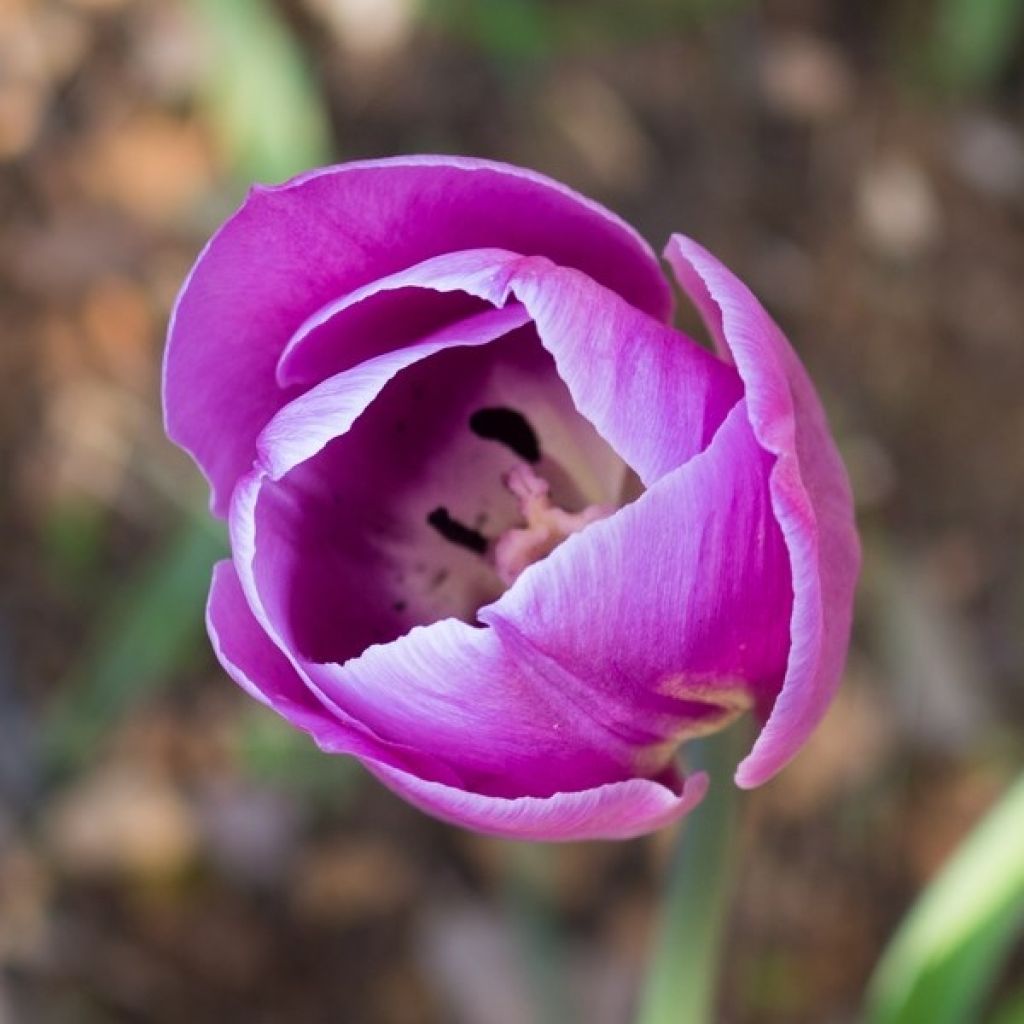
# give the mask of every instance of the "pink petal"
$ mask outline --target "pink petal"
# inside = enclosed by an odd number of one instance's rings
[[[277,378],[281,385],[315,382],[353,367],[366,360],[416,342],[495,306],[503,306],[508,296],[508,281],[513,268],[525,259],[521,255],[500,249],[478,249],[445,253],[376,280],[326,304],[301,325],[284,348],[277,366]]]
[[[208,625],[217,656],[227,672],[255,698],[267,704],[300,729],[307,731],[326,752],[356,754],[379,779],[417,806],[454,823],[485,832],[521,839],[627,838],[662,826],[690,811],[701,799],[707,787],[706,775],[698,773],[682,781],[669,777],[661,781],[637,780],[609,783],[578,792],[556,793],[547,797],[505,797],[484,795],[461,788],[458,775],[440,761],[431,762],[394,745],[384,744],[365,731],[345,726],[311,695],[290,664],[265,634],[250,612],[237,576],[230,563],[222,562],[215,569],[208,610]]]
[[[509,287],[530,313],[543,344],[550,351],[578,409],[648,486],[705,448],[729,410],[739,399],[743,390],[733,369],[678,331],[643,312],[584,274],[535,257],[516,266]]]
[[[521,301],[536,325],[542,343],[552,354],[576,406],[647,485],[704,448],[743,390],[735,370],[680,333],[641,311],[585,275],[538,257],[525,258],[502,250],[484,249],[446,254],[373,283],[324,306],[295,333],[282,356],[278,370],[282,380],[293,381],[340,372],[381,351],[404,345],[419,358],[438,349],[417,348],[420,339],[409,333],[448,316],[461,317],[430,336],[456,343],[462,330],[487,313],[468,315],[455,307],[424,307],[424,297],[455,299],[461,293],[501,307],[511,294]],[[347,375],[316,390],[326,398],[349,385]],[[400,350],[387,354],[394,364],[370,358],[370,365],[407,365]]]
[[[273,418],[258,438],[257,449],[260,459],[273,479],[277,479],[324,448],[329,441],[346,433],[390,381],[401,371],[432,355],[454,347],[484,345],[528,323],[528,315],[520,304],[500,309],[490,309],[471,315],[416,342],[367,360],[327,379],[287,405]]]
[[[743,406],[733,411],[708,450],[658,482],[632,505],[570,539],[544,561],[528,569],[505,597],[479,614],[492,628],[477,628],[449,618],[366,650],[343,664],[301,663],[300,668],[324,701],[384,740],[417,750],[430,763],[445,763],[462,781],[462,787],[490,797],[547,796],[660,773],[670,765],[677,740],[725,724],[754,700],[760,688],[777,686],[785,663],[789,591],[785,553],[766,495],[769,457],[753,440]],[[292,652],[302,649],[307,616],[291,616],[296,556],[293,547],[309,534],[275,531],[258,506],[275,494],[256,481],[239,485],[232,517],[233,548],[247,599],[276,641]],[[335,630],[359,608],[333,602]]]
[[[859,568],[859,545],[854,525],[849,483],[814,389],[785,337],[745,285],[707,251],[682,235],[674,235],[665,253],[680,283],[699,310],[721,353],[733,360],[743,381],[753,431],[763,448],[777,457],[771,479],[771,500],[788,548],[794,586],[790,654],[783,688],[751,752],[737,769],[737,783],[747,788],[761,784],[782,768],[796,753],[825,712],[840,678],[848,644],[855,584]]]
[[[673,742],[722,724],[755,703],[770,705],[780,685],[786,662],[791,587],[785,547],[769,501],[768,481],[772,459],[755,441],[742,403],[731,412],[708,449],[654,483],[637,501],[567,540],[548,557],[528,568],[510,590],[478,616],[508,642],[518,641],[578,680],[588,713],[635,746],[634,763],[639,774],[670,752]]]
[[[281,186],[253,188],[241,209],[210,239],[181,290],[172,316],[164,368],[164,407],[168,435],[193,455],[211,482],[213,509],[224,515],[233,485],[250,468],[255,437],[277,409],[298,392],[278,389],[274,371],[285,344],[307,317],[328,302],[367,283],[441,253],[486,246],[545,256],[583,271],[659,318],[667,315],[671,297],[651,252],[635,232],[608,211],[545,177],[510,166],[456,157],[408,157],[343,165],[313,172]]]
[[[575,411],[550,357],[536,338],[521,331],[486,346],[466,343],[465,322],[421,343],[344,371],[294,401],[274,418],[260,437],[261,468],[266,475],[259,507],[252,506],[263,547],[257,561],[273,558],[273,568],[259,574],[269,587],[288,593],[275,604],[292,627],[295,649],[316,660],[337,661],[355,656],[371,644],[390,641],[416,625],[451,616],[472,622],[477,608],[501,593],[501,582],[490,562],[474,551],[447,541],[430,523],[437,508],[495,538],[519,522],[518,503],[501,481],[523,461],[517,453],[470,430],[471,416],[482,407],[517,408],[530,421],[542,444],[539,468],[553,484],[557,497],[576,508],[614,496],[580,490],[592,478],[614,487],[622,480],[623,465]],[[520,305],[477,315],[477,322],[521,315]],[[571,457],[573,473],[558,458]],[[559,455],[547,455],[548,442]]]
[[[207,627],[215,654],[225,671],[252,697],[271,708],[295,726],[309,733],[324,751],[372,758],[409,769],[418,759],[393,744],[384,743],[359,724],[332,711],[316,698],[290,661],[274,643],[256,620],[247,602],[237,573],[231,562],[223,561],[215,565],[207,607]],[[452,781],[456,777],[449,773],[443,776]]]
[[[518,840],[551,841],[631,838],[661,828],[688,813],[702,800],[709,780],[703,771],[687,777],[678,792],[663,783],[645,779],[635,779],[607,784],[578,792],[557,793],[547,798],[530,797],[504,798],[485,796],[427,781],[395,769],[368,763],[367,767],[390,787],[411,803],[428,813],[458,825],[484,833]]]

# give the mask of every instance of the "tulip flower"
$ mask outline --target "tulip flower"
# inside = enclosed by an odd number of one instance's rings
[[[735,779],[742,788],[764,783],[794,756],[828,707],[843,668],[859,557],[848,482],[813,387],[786,339],[748,289],[706,249],[678,234],[667,244],[666,262],[706,325],[713,351],[672,326],[671,287],[655,256],[635,231],[606,209],[538,173],[474,159],[419,156],[348,164],[310,172],[279,187],[257,187],[205,247],[180,292],[170,327],[163,382],[167,432],[195,458],[211,485],[213,513],[228,519],[232,557],[215,568],[208,607],[208,628],[218,659],[235,682],[332,753],[353,755],[389,787],[430,814],[479,831],[526,839],[626,837],[653,830],[683,815],[702,798],[708,778],[683,770],[687,740],[720,730],[748,711],[762,726]]]

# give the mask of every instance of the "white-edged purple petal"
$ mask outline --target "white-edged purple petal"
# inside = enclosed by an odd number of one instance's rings
[[[794,590],[789,658],[784,685],[753,748],[736,772],[737,784],[746,787],[760,785],[783,767],[796,753],[825,712],[839,681],[848,643],[859,554],[849,482],[812,384],[785,337],[748,288],[711,254],[690,239],[675,234],[665,252],[682,288],[696,305],[723,356],[733,361],[742,379],[752,427],[761,446],[777,458],[771,474],[771,501],[788,548]]]
[[[684,737],[708,731],[756,704],[770,706],[785,671],[792,592],[786,549],[771,506],[768,482],[773,459],[755,441],[743,403],[734,408],[706,450],[659,480],[632,504],[568,539],[545,559],[531,566],[497,602],[481,610],[478,617],[504,638],[515,637],[581,682],[588,711],[616,734],[635,738],[638,771],[650,770],[651,762]]]
[[[708,781],[702,772],[682,780],[669,771],[664,779],[611,782],[575,792],[558,792],[546,797],[504,797],[473,792],[463,788],[458,776],[442,760],[428,761],[415,751],[387,745],[358,727],[346,726],[313,697],[283,654],[271,642],[252,615],[231,562],[216,565],[206,617],[216,655],[226,671],[252,696],[271,707],[295,726],[307,732],[325,752],[356,755],[380,780],[412,803],[448,821],[484,832],[521,839],[550,840],[625,838],[661,827],[691,810],[703,797]]]
[[[447,328],[456,329],[460,322],[506,302],[511,271],[525,257],[502,249],[475,249],[442,254],[381,278],[337,298],[312,314],[297,330],[283,350],[277,366],[277,381],[283,386],[320,381],[387,352],[416,343]]]
[[[704,449],[743,391],[734,370],[677,330],[642,312],[596,281],[571,268],[556,266],[546,259],[537,257],[522,261],[513,270],[509,289],[530,313],[542,343],[552,354],[577,408],[648,486]]]
[[[225,515],[233,485],[250,468],[255,438],[277,409],[299,392],[279,387],[274,374],[283,348],[305,319],[332,300],[374,280],[442,253],[485,246],[547,256],[563,265],[574,266],[657,317],[667,316],[671,297],[652,253],[638,235],[610,212],[546,177],[506,165],[458,157],[423,156],[351,163],[311,172],[278,187],[255,187],[237,213],[210,239],[184,283],[172,314],[163,377],[165,424],[169,436],[193,455],[211,483],[213,511]]]
[[[708,787],[708,776],[701,771],[687,777],[674,788],[664,782],[647,779],[630,779],[575,792],[560,792],[545,798],[530,797],[504,798],[486,796],[428,781],[402,771],[368,762],[367,767],[382,781],[408,801],[426,812],[449,822],[483,833],[524,841],[572,841],[598,839],[628,839],[664,827],[688,813],[701,801]]]

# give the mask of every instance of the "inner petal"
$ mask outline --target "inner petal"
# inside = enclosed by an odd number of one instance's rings
[[[344,662],[373,644],[391,641],[414,627],[452,616],[474,624],[477,609],[499,597],[507,585],[495,562],[499,538],[530,525],[520,500],[507,485],[510,476],[527,468],[548,486],[550,503],[567,517],[597,506],[610,509],[618,504],[628,472],[622,461],[577,410],[531,325],[486,346],[454,348],[434,355],[400,372],[346,433],[275,483],[268,483],[260,503],[258,528],[283,535],[292,554],[285,569],[291,626],[301,655],[316,662]]]

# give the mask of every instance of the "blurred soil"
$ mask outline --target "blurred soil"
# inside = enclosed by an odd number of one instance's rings
[[[241,194],[203,91],[216,55],[194,5],[148,0],[2,0],[0,13],[0,1021],[53,1022],[349,1022],[353,1024],[538,1023],[533,943],[549,940],[516,910],[518,885],[553,901],[565,950],[558,969],[580,1022],[625,1024],[642,969],[668,839],[559,847],[536,863],[522,849],[450,830],[407,809],[354,767],[319,756],[248,704],[216,667],[201,637],[202,605],[183,576],[146,621],[116,617],[138,600],[162,557],[184,566],[174,537],[206,499],[192,466],[162,438],[157,387],[163,330],[176,289],[204,238]],[[678,229],[715,249],[762,297],[785,327],[822,390],[853,477],[867,552],[857,632],[845,687],[822,729],[791,769],[747,800],[740,890],[730,934],[723,1023],[854,1022],[863,984],[896,919],[1019,766],[1024,722],[1024,61],[1018,52],[984,91],[956,95],[934,89],[918,69],[926,5],[805,0],[709,5],[704,17],[679,18],[670,4],[648,3],[629,30],[580,3],[551,3],[559,31],[483,25],[410,0],[290,0],[276,9],[299,41],[341,159],[414,151],[466,152],[536,166],[609,203],[659,247]],[[146,658],[105,653],[102,643],[126,621]],[[121,690],[95,682],[120,655]],[[187,549],[200,563],[200,595],[211,553]]]

